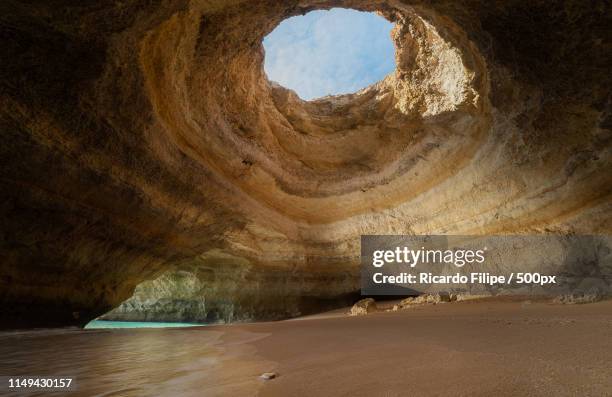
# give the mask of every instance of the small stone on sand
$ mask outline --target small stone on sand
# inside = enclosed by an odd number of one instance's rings
[[[273,372],[266,372],[261,375],[260,374],[260,379],[261,378],[265,380],[269,380],[273,379],[277,377],[277,374]]]

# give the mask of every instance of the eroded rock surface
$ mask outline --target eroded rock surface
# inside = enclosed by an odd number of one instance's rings
[[[372,298],[366,298],[360,300],[353,305],[349,313],[352,316],[366,315],[378,311],[377,306],[375,300]]]
[[[217,255],[210,258],[197,260],[189,265],[183,264],[178,269],[167,271],[158,278],[140,283],[136,288],[131,298],[100,318],[105,320],[126,321],[151,321],[219,323],[239,322],[258,320],[275,320],[313,313],[319,310],[331,309],[341,305],[350,305],[359,294],[352,291],[352,277],[347,277],[346,286],[340,288],[341,293],[333,289],[326,289],[325,285],[335,280],[327,280],[319,274],[288,274],[286,270],[267,271],[255,268],[235,257]],[[303,294],[296,294],[296,287]]]
[[[235,304],[232,316],[242,316],[255,306],[236,302],[256,302],[262,310],[283,315],[299,312],[298,300],[333,300],[357,290],[360,234],[400,234],[611,233],[612,199],[610,96],[610,6],[607,2],[551,1],[443,1],[313,0],[296,1],[182,0],[79,3],[65,1],[25,3],[9,0],[2,2],[0,20],[3,60],[0,65],[1,193],[0,298],[2,326],[82,324],[122,303],[142,281],[156,279],[169,270],[208,273],[194,285],[211,308]],[[397,48],[397,70],[381,82],[355,94],[303,102],[293,93],[266,80],[261,39],[285,18],[334,5],[378,12],[397,24],[392,36]]]

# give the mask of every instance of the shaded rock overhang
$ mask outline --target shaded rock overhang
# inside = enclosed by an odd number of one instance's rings
[[[400,234],[611,233],[612,195],[610,108],[610,3],[603,1],[480,1],[127,1],[121,2],[5,1],[0,5],[0,26],[3,60],[0,65],[1,201],[0,325],[4,327],[83,324],[127,299],[137,284],[182,264],[199,262],[211,269],[239,262],[247,272],[236,275],[249,283],[249,272],[258,272],[262,295],[282,284],[298,295],[327,297],[356,290],[360,234]],[[396,70],[384,80],[357,93],[305,102],[293,93],[266,80],[261,39],[286,17],[334,6],[379,12],[395,24]]]

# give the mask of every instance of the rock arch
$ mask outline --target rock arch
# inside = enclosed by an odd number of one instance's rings
[[[610,11],[605,4],[586,10],[570,1],[491,3],[357,0],[255,1],[169,1],[153,4],[131,1],[106,5],[26,6],[16,1],[6,2],[1,24],[8,62],[2,62],[2,175],[3,262],[0,268],[4,325],[81,324],[115,306],[129,296],[136,285],[169,269],[186,268],[203,272],[210,288],[209,299],[236,302],[236,316],[243,310],[253,317],[293,314],[307,302],[343,296],[356,289],[359,234],[412,233],[610,233],[611,224],[610,125],[609,78],[608,46],[600,29]],[[359,93],[304,102],[291,92],[268,82],[263,71],[262,37],[284,18],[311,10],[338,6],[378,12],[398,25],[392,34],[398,52],[396,73]]]

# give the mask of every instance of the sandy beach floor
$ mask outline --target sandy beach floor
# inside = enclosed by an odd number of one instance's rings
[[[214,327],[225,331],[224,340],[239,344],[237,333],[267,335],[247,343],[261,361],[260,372],[276,371],[279,378],[259,382],[257,390],[233,389],[234,393],[269,396],[612,396],[612,301],[583,305],[553,305],[543,302],[500,300],[477,301],[421,306],[396,312],[386,312],[357,317],[346,317],[346,310],[290,321]]]
[[[612,301],[581,305],[553,305],[548,303],[498,299],[419,306],[395,312],[383,312],[357,317],[348,317],[346,309],[287,321],[184,328],[96,330],[61,329],[42,331],[10,332],[0,334],[0,375],[68,375],[76,378],[77,390],[62,394],[12,392],[7,395],[119,396],[303,396],[612,396]],[[271,380],[261,380],[259,374],[274,371],[279,376]]]

